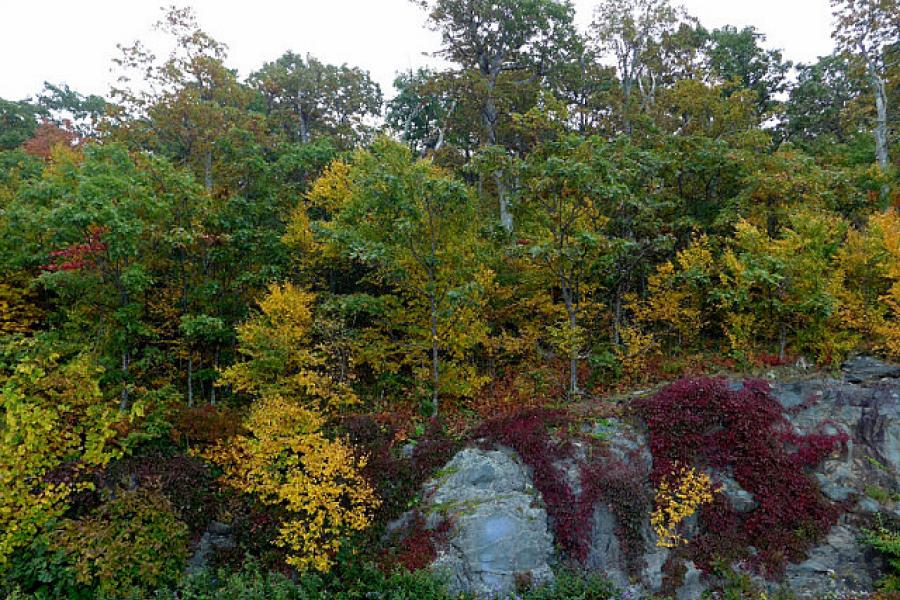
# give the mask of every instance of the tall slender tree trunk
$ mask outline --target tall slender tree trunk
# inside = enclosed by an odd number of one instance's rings
[[[871,68],[870,73],[875,97],[876,111],[876,121],[874,134],[876,145],[876,160],[883,174],[888,172],[890,165],[889,151],[887,102],[885,81]],[[881,201],[888,209],[890,186],[886,182],[881,188]]]
[[[578,347],[573,338],[571,346],[569,359],[570,365],[570,370],[569,393],[570,399],[574,399],[579,394],[578,383]],[[562,289],[563,297],[572,334],[574,336],[577,329],[577,311],[571,289],[563,282]]]
[[[630,110],[633,82],[629,75],[623,78],[622,86],[623,84],[623,127],[626,134],[630,135],[632,132],[632,126]]]
[[[488,89],[482,110],[482,118],[487,138],[488,145],[497,145],[496,123],[498,116],[498,111],[493,95],[498,73],[488,73]],[[513,218],[511,213],[503,179],[503,170],[499,169],[494,172],[494,177],[498,199],[501,225],[507,232],[512,233],[514,226]]]
[[[439,351],[437,329],[437,309],[436,298],[432,292],[431,299],[431,329],[432,379],[433,388],[432,395],[432,417],[438,416],[439,400]]]
[[[128,410],[130,402],[128,387],[128,377],[129,373],[131,356],[130,355],[130,349],[126,348],[122,353],[121,358],[121,365],[123,377],[122,389],[120,395],[120,403],[119,408],[122,413]]]
[[[621,328],[623,308],[622,303],[622,295],[623,293],[621,284],[617,284],[614,299],[613,321],[612,328],[612,341],[614,346],[617,347],[621,344]]]
[[[193,406],[193,359],[192,350],[190,347],[188,350],[188,372],[187,376],[188,398],[188,406],[191,407]]]
[[[512,233],[514,229],[514,224],[507,197],[505,187],[503,180],[503,171],[498,169],[494,174],[497,191],[500,210],[500,221],[501,225],[507,232]]]

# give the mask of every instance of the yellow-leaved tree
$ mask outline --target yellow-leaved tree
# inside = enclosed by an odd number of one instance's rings
[[[678,252],[674,261],[666,261],[658,266],[656,272],[648,277],[646,298],[640,300],[634,293],[626,296],[627,305],[641,329],[654,331],[655,335],[665,339],[676,348],[689,347],[695,342],[706,322],[710,292],[716,269],[708,237],[704,235],[694,239],[689,246]]]
[[[843,326],[860,335],[873,340],[877,348],[894,360],[900,359],[900,216],[896,209],[872,215],[866,227],[860,230],[852,229],[848,232],[847,239],[837,256],[837,266],[841,304],[840,316]]]
[[[364,530],[369,525],[372,512],[379,504],[372,488],[360,473],[366,461],[355,457],[351,447],[342,440],[330,440],[321,432],[324,421],[320,415],[297,402],[278,395],[264,397],[254,403],[245,424],[247,433],[228,440],[207,455],[225,469],[224,481],[243,491],[255,494],[265,503],[283,508],[291,515],[280,527],[280,536],[276,543],[289,551],[288,563],[302,570],[310,568],[325,572],[333,565],[334,556],[348,534]]]
[[[0,388],[0,573],[15,551],[47,533],[68,508],[71,494],[90,486],[83,470],[103,466],[124,452],[122,444],[114,443],[130,416],[120,412],[115,401],[104,398],[98,382],[102,370],[85,354],[64,361],[57,353],[39,349],[16,366]]]
[[[314,294],[290,283],[271,285],[266,296],[259,303],[260,312],[237,328],[238,348],[243,360],[226,369],[220,381],[220,385],[230,385],[234,391],[260,397],[278,395],[292,399],[315,410],[330,412],[358,401],[350,386],[329,376],[325,353],[320,350],[312,336]]]
[[[789,214],[787,224],[776,237],[744,219],[736,225],[736,233],[723,258],[717,295],[724,314],[723,323],[726,335],[734,352],[745,357],[756,351],[766,351],[775,345],[781,358],[785,357],[789,345],[796,351],[811,353],[820,364],[837,364],[856,343],[840,324],[838,291],[841,285],[835,269],[836,255],[847,228],[846,222],[838,216],[813,209],[799,209]]]
[[[278,544],[288,550],[288,563],[298,568],[328,571],[346,536],[366,528],[379,501],[361,473],[366,461],[357,457],[347,442],[328,438],[323,431],[325,416],[357,401],[348,384],[330,378],[325,359],[311,335],[315,294],[288,283],[270,286],[268,293],[259,303],[260,312],[238,327],[239,350],[244,359],[224,371],[221,383],[255,398],[244,424],[245,431],[205,452],[206,457],[222,466],[226,483],[244,492],[254,494],[264,503],[282,508],[290,516],[281,524]]]

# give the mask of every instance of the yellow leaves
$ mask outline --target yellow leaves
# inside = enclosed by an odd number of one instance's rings
[[[657,348],[657,344],[652,334],[642,332],[639,328],[632,326],[627,326],[620,329],[620,335],[622,344],[616,349],[616,353],[622,365],[623,375],[631,379],[641,379],[646,372],[648,361],[653,352]]]
[[[23,287],[5,282],[1,282],[0,287],[0,335],[15,333],[28,333],[43,319],[43,312],[36,306],[33,294]]]
[[[352,190],[350,176],[350,166],[345,162],[336,160],[326,167],[321,175],[314,184],[309,194],[309,199],[312,206],[333,213],[341,208],[352,195]]]
[[[324,371],[325,357],[317,351],[311,333],[315,294],[289,283],[271,285],[266,296],[259,303],[260,313],[237,327],[240,354],[245,359],[224,370],[219,385],[231,385],[235,391],[261,396],[282,394],[301,399],[328,411],[359,402],[349,386],[334,382]]]
[[[263,502],[283,507],[291,516],[280,528],[279,545],[290,550],[288,563],[300,569],[329,570],[333,563],[333,558],[348,534],[368,528],[372,511],[380,504],[372,488],[360,473],[366,460],[357,458],[349,445],[342,441],[327,439],[320,430],[325,421],[316,413],[284,397],[267,397],[255,402],[245,424],[249,435],[234,438],[207,453],[207,457],[223,466],[225,482],[244,491],[257,494]]]
[[[656,493],[655,507],[651,517],[651,524],[658,537],[657,546],[664,548],[675,548],[685,540],[677,532],[678,526],[686,519],[693,515],[700,507],[713,502],[713,494],[721,491],[712,489],[712,480],[706,473],[698,472],[692,467],[688,468],[675,463],[673,471],[661,481]]]
[[[56,354],[48,353],[33,357],[19,364],[0,394],[0,404],[4,408],[0,417],[0,569],[16,549],[28,543],[48,524],[65,512],[70,494],[79,489],[78,472],[69,473],[72,483],[54,483],[47,481],[47,474],[65,463],[102,466],[121,453],[120,447],[111,443],[118,434],[114,426],[121,417],[114,401],[104,399],[99,389],[97,368],[90,357],[81,355],[60,366]]]
[[[625,357],[629,362],[625,370],[637,371],[644,365],[637,359],[652,347],[652,335],[641,330],[652,330],[668,338],[678,347],[688,346],[695,341],[704,325],[703,308],[711,288],[711,283],[716,267],[707,236],[699,236],[686,248],[676,254],[675,261],[668,261],[659,265],[654,273],[648,278],[646,299],[640,299],[634,294],[626,294],[625,303],[634,318],[635,325],[623,334],[635,346],[635,351],[628,350]]]
[[[875,347],[894,360],[900,358],[900,216],[895,209],[887,212],[872,215],[865,229],[848,231],[846,242],[837,255],[837,268],[840,285],[838,293],[841,301],[839,318],[843,326],[853,331],[865,334],[874,342]]]

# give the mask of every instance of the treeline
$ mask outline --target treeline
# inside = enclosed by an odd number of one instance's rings
[[[900,359],[900,217],[897,206],[898,3],[890,0],[834,1],[836,53],[809,65],[792,65],[753,28],[708,29],[668,0],[602,0],[588,31],[577,31],[567,0],[435,0],[422,4],[451,68],[401,73],[389,101],[365,70],[288,52],[243,79],[228,66],[226,46],[201,30],[189,9],[170,9],[157,26],[172,43],[162,60],[139,43],[120,47],[118,84],[105,99],[50,84],[32,101],[0,100],[0,429],[0,572],[45,560],[51,548],[71,557],[92,547],[75,533],[111,523],[109,504],[72,512],[91,475],[156,439],[189,433],[232,485],[283,511],[280,542],[297,569],[330,569],[346,530],[365,530],[380,500],[358,474],[365,464],[341,435],[339,416],[352,412],[454,415],[475,413],[501,381],[511,398],[529,394],[557,400],[592,399],[611,387],[677,375],[681,370],[804,361],[831,367],[859,348]],[[103,586],[103,575],[83,556],[72,564],[79,586]],[[178,572],[178,561],[133,576],[135,585],[156,585]],[[114,495],[111,503],[136,502],[157,519],[165,499]],[[218,419],[205,445],[195,427],[202,410]],[[182,533],[174,519],[154,523],[159,540]]]

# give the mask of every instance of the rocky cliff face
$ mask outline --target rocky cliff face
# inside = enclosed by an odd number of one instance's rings
[[[823,495],[839,510],[840,516],[806,553],[806,558],[788,565],[776,578],[765,579],[744,563],[731,564],[731,570],[751,577],[759,587],[773,591],[787,587],[799,598],[821,598],[831,593],[865,592],[871,590],[883,567],[876,553],[859,542],[860,529],[870,523],[877,512],[900,517],[893,500],[900,489],[900,367],[861,357],[845,364],[842,378],[815,377],[796,381],[771,383],[771,395],[779,401],[790,427],[798,434],[846,434],[846,444],[819,463],[813,474]],[[529,469],[512,450],[487,446],[463,449],[424,490],[422,508],[431,529],[448,522],[450,531],[432,567],[448,576],[452,590],[474,592],[481,595],[508,590],[523,582],[542,582],[552,577],[552,567],[563,559],[555,548],[553,521]],[[600,493],[585,528],[588,541],[584,568],[603,571],[619,588],[638,598],[663,591],[679,599],[693,599],[720,583],[712,572],[705,572],[680,552],[657,547],[646,504],[640,521],[622,525],[619,511]],[[579,462],[595,461],[593,468],[600,470],[627,463],[631,472],[647,477],[646,489],[653,466],[647,432],[640,423],[609,419],[586,425],[606,449],[599,456],[575,445],[574,458],[555,465],[577,495],[581,492]],[[709,470],[731,508],[739,515],[751,515],[760,508],[758,499],[739,484],[728,470]],[[698,533],[701,526],[696,516],[682,526],[687,539]]]

